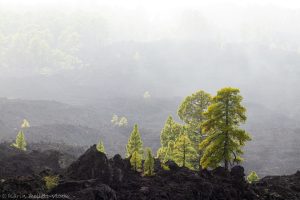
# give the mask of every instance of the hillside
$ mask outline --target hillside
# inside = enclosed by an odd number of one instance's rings
[[[64,143],[69,145],[82,146],[88,146],[97,142],[101,137],[104,141],[108,154],[112,156],[116,153],[124,153],[126,143],[134,123],[138,123],[140,127],[145,146],[149,146],[156,150],[160,145],[160,132],[168,115],[171,114],[175,117],[177,108],[181,100],[180,98],[168,99],[153,99],[133,98],[97,99],[91,104],[82,106],[76,105],[70,105],[53,101],[43,101],[15,100],[2,98],[0,102],[0,128],[1,132],[0,139],[11,141],[15,136],[20,122],[25,118],[31,122],[31,128],[25,133],[29,143],[46,141],[56,143]],[[300,148],[298,144],[300,143],[299,128],[298,122],[292,120],[281,113],[275,112],[260,105],[247,102],[246,106],[248,110],[248,120],[245,128],[252,134],[253,140],[246,145],[244,166],[247,170],[255,170],[260,175],[285,174],[289,174],[299,169],[300,163],[300,159],[298,155]],[[113,114],[127,117],[129,122],[128,127],[117,127],[112,125],[110,121]]]

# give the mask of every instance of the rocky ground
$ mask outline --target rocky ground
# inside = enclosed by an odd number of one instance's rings
[[[278,176],[266,177],[254,184],[248,184],[245,180],[244,168],[240,166],[233,167],[229,173],[221,167],[211,171],[205,170],[198,172],[178,167],[174,162],[168,162],[169,170],[163,170],[160,166],[159,160],[156,160],[155,167],[155,176],[149,177],[145,177],[138,173],[131,170],[129,161],[116,154],[112,159],[108,159],[104,154],[98,152],[94,145],[90,148],[80,157],[65,169],[63,169],[61,164],[66,159],[60,152],[47,150],[43,152],[35,151],[21,152],[6,145],[0,145],[0,192],[2,199],[20,199],[27,198],[92,200],[141,200],[145,199],[158,200],[162,199],[171,200],[264,200],[300,200],[300,172],[289,176]],[[43,177],[47,175],[59,175],[60,179],[59,184],[51,190],[47,190]]]

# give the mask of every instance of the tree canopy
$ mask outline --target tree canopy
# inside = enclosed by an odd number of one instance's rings
[[[140,133],[138,129],[138,125],[136,124],[135,124],[132,132],[128,141],[128,143],[126,147],[126,157],[128,157],[132,156],[134,152],[136,152],[141,155],[143,154],[143,144]]]
[[[104,153],[105,155],[106,151],[105,153],[105,148],[102,140],[100,140],[96,147],[98,151]]]
[[[193,169],[193,161],[196,159],[197,153],[193,146],[193,144],[189,138],[186,132],[183,131],[183,132],[176,141],[174,145],[173,155],[173,159],[179,166],[186,167]]]
[[[182,127],[181,125],[177,123],[173,120],[172,116],[169,116],[165,123],[164,127],[161,132],[160,139],[161,137],[161,146],[158,151],[157,154],[158,157],[162,160],[164,160],[165,155],[169,144],[169,142],[173,142],[173,144],[180,134]]]
[[[242,148],[245,144],[245,142],[251,140],[249,134],[244,130],[239,128],[240,124],[246,122],[246,114],[245,116],[246,109],[241,105],[242,97],[239,93],[240,93],[239,89],[235,88],[228,87],[222,89],[218,91],[216,96],[213,99],[212,104],[208,108],[207,112],[204,113],[206,120],[202,125],[203,130],[208,136],[200,143],[200,148],[204,149],[204,153],[201,159],[201,164],[204,168],[211,167],[213,168],[217,166],[222,162],[224,162],[224,167],[228,170],[228,165],[242,161],[241,154],[243,154]]]
[[[132,167],[134,171],[137,171],[141,169],[142,167],[142,158],[141,154],[136,151],[135,150],[131,156],[130,161]]]
[[[25,137],[24,131],[28,128],[30,127],[30,125],[28,121],[29,120],[24,119],[21,125],[21,129],[18,133],[16,137],[15,143],[11,144],[11,146],[12,146],[19,149],[23,151],[24,151],[28,150],[26,149],[27,143]]]
[[[202,152],[199,148],[199,144],[201,141],[203,137],[202,129],[201,127],[203,122],[206,118],[207,117],[203,114],[207,111],[208,106],[211,104],[212,99],[211,95],[202,90],[200,90],[191,95],[186,97],[183,101],[179,107],[178,111],[178,115],[182,121],[186,123],[185,125],[188,130],[187,132],[191,141],[193,142],[193,146],[197,152],[197,159],[195,159],[194,164],[194,168],[196,169],[200,169],[200,161]]]
[[[26,148],[27,145],[25,137],[23,130],[20,130],[17,135],[16,138],[15,143],[12,144],[12,146],[23,151],[24,151],[28,150]]]
[[[144,164],[144,173],[146,176],[150,176],[154,175],[154,158],[152,154],[152,150],[150,148],[146,148],[146,158]]]

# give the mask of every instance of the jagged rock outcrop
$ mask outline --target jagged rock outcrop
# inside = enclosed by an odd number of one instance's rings
[[[259,199],[274,200],[299,200],[300,198],[300,171],[298,171],[295,174],[286,176],[268,176],[263,178],[259,181],[258,182],[251,185],[251,187],[259,197]]]
[[[5,199],[23,199],[19,197],[27,197],[31,194],[45,194],[47,191],[46,187],[44,183],[44,182],[40,176],[35,175],[33,176],[20,176],[16,178],[11,178],[4,180],[3,178],[0,183],[0,198]]]
[[[166,163],[170,170],[166,171],[157,166],[156,176],[150,177],[144,177],[130,169],[130,164],[128,160],[123,160],[119,154],[108,161],[105,155],[97,151],[95,146],[93,146],[67,169],[66,175],[69,179],[65,183],[61,183],[54,191],[59,192],[63,192],[65,187],[65,192],[68,192],[69,184],[73,185],[75,180],[80,180],[91,181],[94,183],[89,188],[95,188],[97,184],[106,184],[115,192],[118,199],[125,200],[129,199],[133,200],[138,199],[192,199],[205,199],[209,200],[222,199],[255,199],[255,195],[246,182],[244,178],[244,170],[241,166],[234,167],[230,174],[223,168],[218,168],[212,171],[195,172],[185,168],[180,168],[172,160]]]
[[[13,147],[11,147],[7,144],[0,144],[0,177],[3,179],[19,176],[28,176],[38,174],[42,171],[46,169],[50,169],[53,171],[57,172],[57,173],[61,171],[59,161],[61,154],[57,151],[49,150],[41,152],[39,151],[21,151]]]
[[[105,200],[115,200],[117,199],[115,191],[105,184],[96,179],[95,179],[90,180],[72,181],[67,181],[60,184],[50,192],[50,195],[64,194],[67,198],[60,198],[63,199],[86,200],[94,200],[98,199]]]
[[[105,155],[97,150],[95,145],[94,145],[86,151],[83,155],[78,158],[78,160],[73,163],[68,167],[66,171],[66,175],[69,179],[78,180],[98,179],[105,183],[110,183],[112,180],[112,169],[110,165],[109,161]]]
[[[44,170],[40,175],[25,177],[22,176],[0,182],[0,192],[14,192],[18,194],[30,194],[45,193],[49,195],[57,195],[61,199],[88,200],[129,200],[162,200],[179,200],[183,199],[192,200],[296,200],[300,199],[300,172],[290,176],[280,176],[266,177],[254,184],[250,184],[245,181],[245,177],[244,168],[240,166],[233,167],[230,172],[221,167],[211,170],[202,170],[198,172],[177,166],[174,162],[170,161],[165,164],[171,170],[164,170],[159,166],[159,161],[155,160],[155,175],[150,177],[145,176],[132,170],[128,159],[122,159],[120,155],[116,155],[112,158],[108,159],[105,154],[98,152],[95,145],[90,148],[76,161],[69,166],[66,171],[61,173],[59,184],[50,191],[46,190],[42,177],[48,174],[53,174],[53,170]],[[27,159],[27,155],[22,154],[23,157]]]

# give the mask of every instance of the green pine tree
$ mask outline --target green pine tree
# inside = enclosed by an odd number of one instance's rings
[[[173,116],[169,116],[165,123],[163,130],[162,128],[160,139],[161,137],[161,146],[158,150],[157,152],[157,156],[160,160],[164,160],[165,155],[168,147],[169,142],[171,141],[175,142],[175,141],[178,137],[182,128],[182,126],[174,121],[172,117]]]
[[[24,133],[21,129],[17,134],[15,143],[12,144],[12,146],[19,149],[23,151],[26,151],[26,147],[27,145]]]
[[[136,152],[141,155],[142,158],[143,152],[143,144],[140,133],[139,134],[138,126],[139,125],[135,124],[132,132],[128,141],[128,143],[126,147],[126,157],[129,158],[135,152]]]
[[[141,154],[138,151],[134,151],[131,156],[130,161],[131,165],[133,169],[133,170],[138,171],[142,168],[142,158]]]
[[[98,151],[104,153],[105,155],[106,151],[105,153],[105,148],[103,143],[102,140],[100,140],[96,147]]]
[[[176,141],[174,145],[173,155],[173,159],[179,166],[186,167],[193,169],[194,166],[193,165],[194,160],[197,158],[197,151],[194,149],[193,144],[189,138],[185,130],[183,132]]]
[[[199,149],[199,144],[202,140],[204,134],[201,127],[202,124],[206,118],[204,114],[208,107],[211,103],[212,99],[211,95],[207,93],[204,91],[200,90],[190,96],[186,97],[182,103],[181,104],[178,110],[178,115],[182,121],[184,121],[186,124],[187,129],[190,140],[193,142],[193,146],[197,152],[197,157],[194,161],[194,165],[193,163],[195,169],[201,169],[200,163],[201,155],[202,157],[202,152],[200,148]]]
[[[173,141],[170,141],[166,150],[165,157],[164,155],[163,163],[165,163],[170,160],[173,160],[174,143]]]
[[[247,180],[250,184],[258,181],[259,180],[259,176],[255,173],[257,172],[252,171],[247,177]]]
[[[246,120],[246,114],[245,116],[246,109],[241,105],[242,97],[239,93],[239,89],[233,88],[227,87],[229,88],[224,88],[218,91],[216,96],[213,99],[213,103],[209,106],[207,111],[205,115],[207,119],[202,125],[204,133],[207,133],[207,136],[205,140],[201,142],[200,147],[202,149],[204,149],[204,153],[201,159],[201,164],[204,168],[211,167],[213,168],[217,166],[222,162],[224,162],[224,167],[228,170],[229,164],[233,164],[242,161],[242,159],[240,156],[243,152],[241,147],[245,145],[245,142],[251,140],[249,134],[244,130],[239,128],[240,123],[244,123]]]
[[[146,176],[150,176],[154,175],[154,158],[152,154],[152,150],[150,148],[146,148],[146,158],[144,164],[144,173]]]

